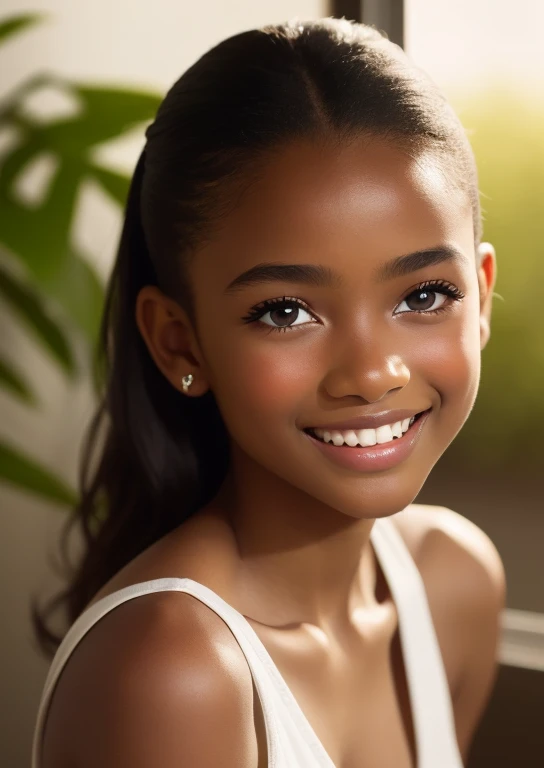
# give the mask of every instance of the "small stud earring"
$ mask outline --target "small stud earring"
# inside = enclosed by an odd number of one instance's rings
[[[187,393],[192,383],[194,378],[192,374],[188,374],[188,375],[182,377],[182,381],[183,393]]]

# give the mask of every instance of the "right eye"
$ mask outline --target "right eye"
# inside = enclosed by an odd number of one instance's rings
[[[247,316],[242,319],[247,323],[259,321],[264,325],[270,326],[271,330],[284,331],[305,324],[309,321],[304,321],[300,323],[295,323],[299,318],[301,312],[311,316],[311,312],[301,300],[293,298],[284,297],[280,299],[267,300],[251,309]],[[268,315],[269,321],[263,320]]]

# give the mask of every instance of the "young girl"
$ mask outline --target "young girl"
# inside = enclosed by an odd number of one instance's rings
[[[495,679],[499,616],[504,603],[504,574],[497,550],[482,531],[451,509],[412,504],[433,467],[464,424],[477,397],[481,350],[488,340],[495,265],[493,246],[482,242],[477,176],[473,156],[461,124],[438,91],[398,48],[373,29],[341,19],[268,26],[231,37],[205,54],[172,87],[161,105],[134,173],[106,308],[102,343],[108,362],[104,400],[93,426],[86,465],[93,465],[77,515],[87,542],[87,551],[63,599],[72,625],[57,651],[42,695],[33,748],[33,768],[461,768]],[[97,463],[91,456],[103,419],[108,426]],[[53,638],[40,618],[41,639]]]

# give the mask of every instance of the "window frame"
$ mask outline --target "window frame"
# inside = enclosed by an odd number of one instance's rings
[[[344,17],[348,19],[376,26],[381,31],[385,32],[390,40],[404,49],[405,44],[404,15],[404,0],[329,0],[329,12],[333,17],[340,18]]]

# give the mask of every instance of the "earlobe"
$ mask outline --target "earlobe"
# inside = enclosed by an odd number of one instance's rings
[[[138,294],[135,311],[137,325],[148,350],[156,365],[175,388],[182,392],[183,378],[191,374],[193,382],[191,394],[204,394],[208,388],[203,373],[199,371],[199,362],[192,349],[195,342],[185,313],[174,301],[165,295],[156,286],[145,286]]]
[[[485,317],[480,316],[480,333],[481,349],[483,350],[487,344],[489,340],[490,336],[490,325]]]

